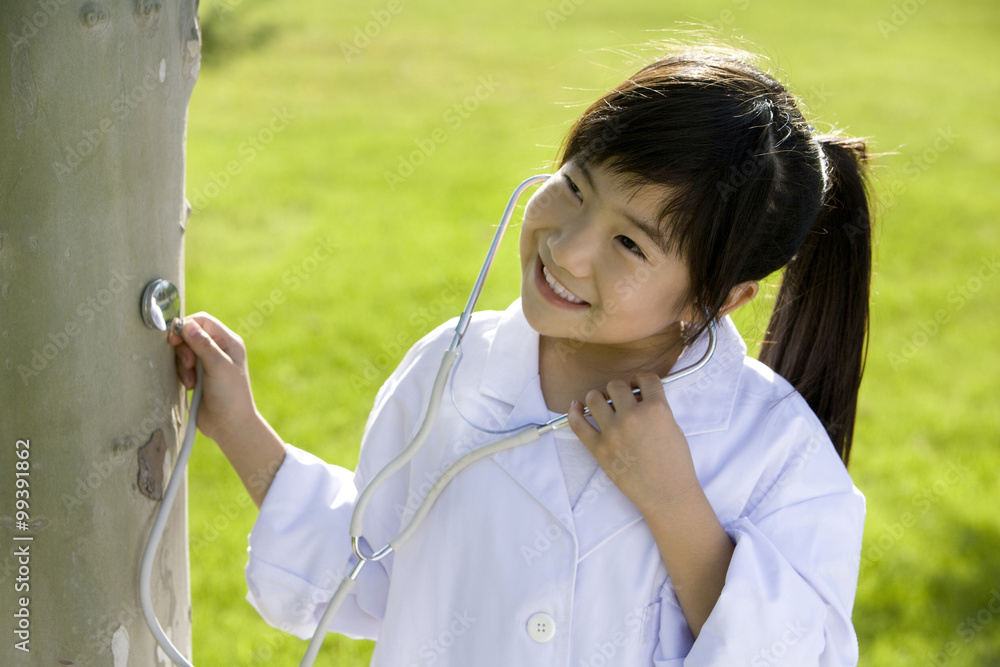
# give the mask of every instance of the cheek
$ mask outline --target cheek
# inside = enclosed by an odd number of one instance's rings
[[[622,310],[632,313],[645,314],[651,321],[663,319],[670,320],[679,319],[686,308],[687,282],[684,273],[669,270],[661,271],[644,266],[640,266],[632,270],[615,282],[613,289],[613,298]]]
[[[543,221],[552,217],[552,193],[548,189],[550,185],[546,184],[532,195],[525,209],[519,235],[519,248],[521,255],[522,263],[530,261],[537,252],[537,234],[542,230]]]
[[[526,266],[528,262],[532,260],[535,253],[534,244],[532,240],[533,235],[528,223],[526,216],[525,220],[520,229],[518,245],[520,258],[522,267]]]
[[[538,218],[541,211],[544,207],[539,198],[544,189],[544,186],[533,194],[525,206],[523,217],[522,230],[533,227],[535,222]]]
[[[560,188],[565,187],[554,178],[548,181],[532,194],[525,208],[524,220],[526,225],[531,221],[538,221],[551,218],[559,210],[565,206],[565,193]]]

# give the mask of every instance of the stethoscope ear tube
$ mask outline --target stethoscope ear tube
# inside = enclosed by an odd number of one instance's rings
[[[459,354],[458,350],[494,259],[521,194],[530,186],[548,179],[550,175],[538,175],[527,178],[517,186],[509,199],[484,262],[465,307],[459,318],[452,341],[445,353],[434,381],[422,424],[407,447],[394,458],[368,482],[356,502],[349,528],[353,551],[359,560],[348,577],[343,580],[326,607],[299,667],[311,667],[317,655],[334,616],[366,563],[380,560],[396,549],[410,537],[448,483],[463,469],[474,461],[498,451],[538,439],[540,433],[532,426],[502,440],[464,455],[443,473],[430,490],[405,528],[383,548],[369,555],[363,553],[361,547],[365,511],[375,492],[383,482],[409,462],[429,436],[439,410],[444,391]]]
[[[488,274],[510,221],[519,198],[527,188],[534,184],[548,180],[552,176],[547,174],[542,174],[528,177],[518,185],[511,194],[482,266],[465,307],[459,318],[449,350],[457,350],[461,340],[465,333]]]
[[[436,382],[421,429],[408,447],[369,482],[362,496],[365,500],[364,506],[359,498],[352,519],[352,544],[359,561],[348,576],[344,578],[325,610],[299,667],[311,667],[336,612],[346,598],[362,569],[367,563],[380,560],[393,551],[397,550],[410,538],[446,487],[461,471],[476,461],[501,451],[533,442],[539,439],[541,434],[536,426],[531,425],[509,436],[490,444],[470,451],[451,464],[434,483],[422,500],[417,510],[403,529],[384,547],[370,556],[360,553],[360,532],[354,533],[356,527],[359,531],[363,527],[361,517],[370,498],[369,489],[376,489],[381,482],[382,474],[391,468],[390,475],[408,462],[425,439],[431,428],[443,393],[444,385]],[[447,350],[436,380],[447,379],[458,353],[452,350]]]
[[[539,439],[541,434],[536,427],[532,425],[495,442],[468,452],[449,466],[434,483],[407,525],[389,544],[396,551],[412,534],[431,508],[438,497],[447,485],[466,467],[479,460],[504,450],[531,443]]]
[[[367,483],[355,505],[350,524],[350,533],[353,550],[358,559],[351,572],[341,583],[328,604],[319,622],[300,667],[311,667],[333,619],[365,565],[385,558],[410,538],[448,484],[466,467],[479,460],[504,450],[536,441],[546,432],[568,425],[568,415],[563,415],[543,424],[530,424],[506,437],[466,453],[449,466],[433,484],[408,522],[397,535],[378,551],[365,555],[362,550],[364,514],[373,495],[383,482],[406,465],[426,441],[433,427],[450,375],[459,355],[459,347],[495,256],[520,195],[532,184],[548,179],[549,175],[539,175],[525,179],[512,193],[471,294],[456,326],[452,342],[444,354],[433,385],[421,426],[408,445]],[[709,322],[709,342],[706,352],[697,362],[666,377],[661,381],[666,384],[693,373],[705,365],[715,352],[716,344],[715,322]]]
[[[353,512],[349,530],[352,539],[360,538],[363,534],[363,524],[365,510],[374,493],[387,478],[406,465],[424,443],[433,427],[451,370],[458,356],[457,350],[448,349],[444,355],[432,388],[431,394],[422,424],[408,446],[393,459],[369,481],[357,501]]]
[[[361,547],[365,511],[375,492],[388,478],[406,465],[425,442],[432,430],[450,375],[458,357],[460,344],[520,195],[530,186],[548,179],[550,175],[537,175],[524,180],[512,193],[475,284],[456,326],[452,342],[442,357],[421,426],[408,445],[369,481],[356,502],[349,528],[353,550],[358,559],[349,575],[345,577],[327,605],[299,667],[312,667],[332,620],[348,595],[365,564],[383,559],[409,539],[448,484],[463,470],[476,461],[504,450],[533,442],[548,431],[567,426],[569,416],[563,415],[543,424],[532,424],[495,442],[466,453],[448,467],[434,483],[405,527],[379,551],[365,556]],[[200,360],[197,365],[197,380],[191,403],[186,434],[160,508],[155,519],[140,568],[140,598],[147,623],[160,646],[177,665],[191,667],[191,663],[172,644],[155,617],[150,594],[150,582],[153,560],[193,444],[198,410],[202,393],[202,368]],[[144,320],[153,328],[164,330],[167,318],[153,307],[164,308],[151,282],[142,299]],[[712,357],[716,346],[715,322],[709,322],[709,347],[699,361],[662,379],[665,384],[697,371]]]

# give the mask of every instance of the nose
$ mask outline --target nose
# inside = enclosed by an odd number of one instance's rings
[[[562,269],[578,279],[589,276],[592,269],[597,242],[592,225],[588,225],[585,219],[565,221],[553,230],[546,241],[552,261]]]

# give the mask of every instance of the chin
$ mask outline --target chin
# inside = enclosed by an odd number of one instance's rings
[[[585,316],[568,314],[553,308],[546,302],[537,297],[526,299],[522,295],[522,309],[527,323],[541,336],[554,339],[583,340],[587,342],[595,342],[587,333],[593,333],[596,329],[593,323]]]
[[[528,323],[535,331],[544,336],[561,338],[568,337],[571,326],[568,322],[560,321],[553,309],[536,295],[526,294],[522,290],[522,311]]]

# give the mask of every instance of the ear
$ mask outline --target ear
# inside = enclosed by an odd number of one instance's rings
[[[736,285],[731,289],[726,301],[720,311],[719,316],[722,317],[734,311],[754,298],[759,293],[759,283],[755,281],[746,281]],[[693,305],[689,305],[683,312],[680,319],[687,322],[696,322],[704,319],[704,313],[700,311]]]
[[[745,281],[734,286],[731,290],[720,312],[720,316],[727,315],[752,300],[759,293],[759,283],[755,281]]]

